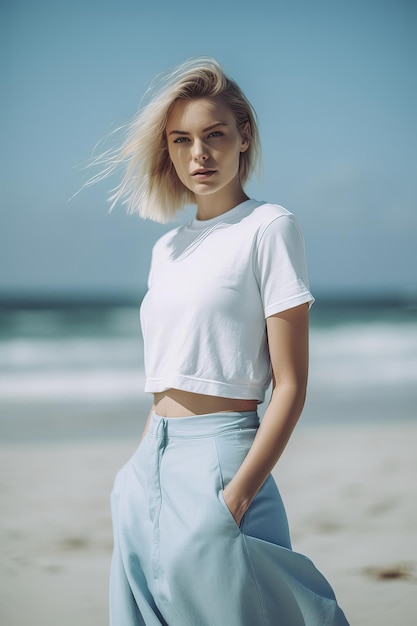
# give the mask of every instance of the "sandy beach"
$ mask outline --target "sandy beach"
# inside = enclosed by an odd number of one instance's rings
[[[331,582],[352,626],[413,626],[417,618],[417,503],[415,497],[415,472],[417,468],[417,425],[405,422],[394,425],[313,426],[299,425],[293,438],[274,472],[287,507],[294,548],[310,557]],[[13,442],[1,444],[1,542],[3,555],[0,576],[0,622],[6,626],[23,626],[29,623],[38,626],[101,626],[107,624],[107,584],[112,542],[110,513],[108,501],[114,474],[136,448],[137,438],[125,438],[116,440],[94,440]]]

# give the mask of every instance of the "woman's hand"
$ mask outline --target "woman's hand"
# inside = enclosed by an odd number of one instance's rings
[[[244,514],[248,508],[250,503],[244,501],[235,494],[233,488],[233,483],[229,483],[223,490],[223,498],[225,503],[232,515],[235,520],[236,524],[239,526],[242,520]]]

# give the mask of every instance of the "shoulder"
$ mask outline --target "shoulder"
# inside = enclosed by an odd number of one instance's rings
[[[295,215],[281,205],[265,202],[257,204],[251,213],[251,219],[255,221],[260,227],[264,226],[266,227],[277,219],[283,218],[283,221],[290,220],[295,220]]]
[[[281,205],[265,202],[257,206],[252,213],[252,217],[257,226],[257,236],[258,242],[263,239],[265,234],[275,236],[279,235],[284,236],[289,235],[293,232],[301,236],[301,230],[295,215]]]
[[[268,221],[274,220],[276,218],[284,216],[292,216],[293,214],[281,205],[273,203],[266,202],[262,202],[255,207],[253,211],[253,215],[260,219]]]

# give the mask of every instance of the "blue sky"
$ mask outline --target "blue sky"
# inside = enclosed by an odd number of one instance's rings
[[[134,115],[141,97],[153,76],[194,55],[213,55],[243,88],[259,115],[264,161],[262,178],[253,180],[246,189],[251,196],[281,204],[296,214],[305,234],[312,290],[318,292],[346,292],[417,291],[416,116],[417,4],[411,0],[291,1],[231,1],[203,3],[127,0],[3,0],[0,6],[0,40],[2,64],[1,133],[2,139],[0,205],[0,291],[65,292],[134,294],[144,288],[152,243],[168,228],[126,214],[124,207],[118,207],[109,215],[106,194],[115,181],[105,181],[68,201],[89,175],[80,167],[88,160],[95,144]],[[190,207],[179,219],[184,222],[194,213]]]

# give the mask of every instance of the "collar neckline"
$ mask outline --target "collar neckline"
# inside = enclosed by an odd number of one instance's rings
[[[218,223],[223,222],[228,222],[233,220],[237,216],[257,202],[256,200],[249,198],[231,209],[215,217],[206,220],[202,220],[195,218],[186,226],[193,230],[201,230],[212,226]]]

